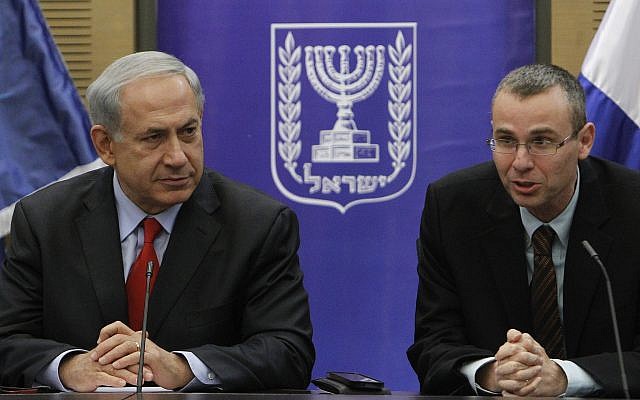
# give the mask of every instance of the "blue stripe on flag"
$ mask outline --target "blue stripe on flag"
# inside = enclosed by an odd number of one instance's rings
[[[580,75],[579,80],[585,90],[586,97],[587,119],[596,123],[596,138],[592,152],[597,155],[620,163],[632,168],[640,169],[640,127],[613,101],[609,97],[582,75]]]

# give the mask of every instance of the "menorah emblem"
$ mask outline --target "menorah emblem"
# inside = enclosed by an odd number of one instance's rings
[[[305,46],[305,60],[307,76],[313,88],[322,98],[337,105],[337,119],[332,129],[320,131],[320,144],[312,146],[312,162],[377,162],[379,158],[379,149],[377,144],[371,144],[370,131],[358,129],[354,119],[353,104],[366,99],[375,92],[382,78],[385,60],[384,54],[385,48],[381,45],[376,46],[370,45],[366,47],[359,45],[353,49],[356,59],[356,66],[354,70],[350,70],[350,59],[351,47],[347,45],[342,45],[337,48],[340,55],[339,64],[339,72],[334,68],[333,57],[336,51],[335,46]]]

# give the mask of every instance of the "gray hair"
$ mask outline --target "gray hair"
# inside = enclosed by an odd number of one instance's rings
[[[541,93],[553,87],[558,86],[564,93],[571,111],[572,117],[572,123],[575,135],[586,123],[585,96],[583,88],[574,76],[566,70],[558,66],[546,64],[533,64],[520,67],[512,71],[503,78],[499,84],[492,99],[492,106],[499,93],[504,92],[512,94],[524,99]]]
[[[103,125],[107,131],[117,140],[121,140],[121,113],[120,96],[122,88],[133,81],[143,78],[165,75],[183,75],[194,93],[198,112],[202,114],[204,103],[204,94],[198,77],[194,71],[174,56],[162,52],[152,51],[132,53],[115,61],[105,69],[102,73],[87,89],[86,94],[90,116],[93,124]]]

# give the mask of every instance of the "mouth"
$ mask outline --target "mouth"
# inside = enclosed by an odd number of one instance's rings
[[[516,191],[523,194],[529,194],[535,191],[540,185],[541,184],[535,182],[524,180],[512,180],[512,185],[515,191]]]
[[[191,175],[186,175],[184,176],[172,176],[166,177],[159,179],[159,182],[163,184],[164,185],[172,187],[180,187],[184,186],[189,183],[191,179]]]

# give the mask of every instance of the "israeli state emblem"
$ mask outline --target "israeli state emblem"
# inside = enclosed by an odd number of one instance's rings
[[[299,203],[335,208],[343,214],[356,205],[389,201],[401,196],[411,185],[414,179],[417,161],[416,72],[416,22],[394,23],[323,24],[319,23],[271,24],[271,170],[273,179],[280,192],[288,198]]]

